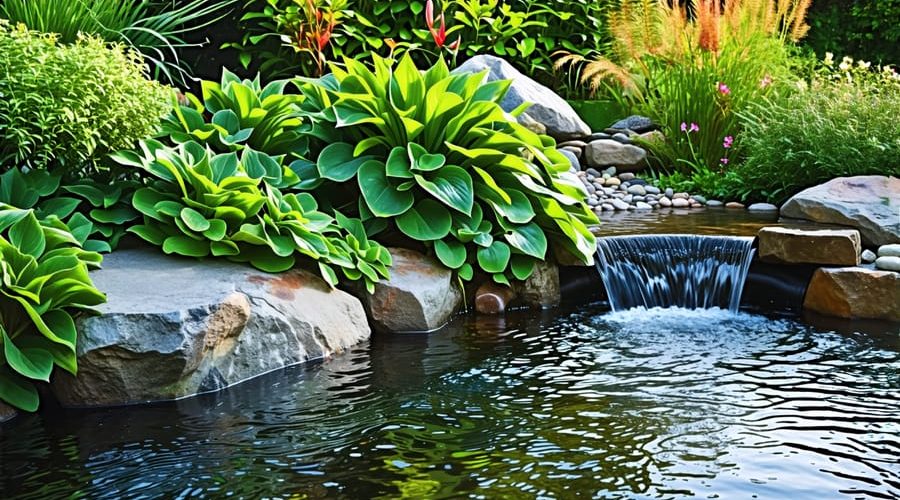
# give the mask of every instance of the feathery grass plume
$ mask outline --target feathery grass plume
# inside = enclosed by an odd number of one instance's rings
[[[666,166],[673,167],[687,162],[693,168],[722,169],[722,137],[737,135],[740,125],[733,112],[773,91],[790,80],[791,44],[802,37],[808,28],[804,20],[810,0],[621,0],[617,9],[610,13],[608,19],[610,32],[614,38],[611,54],[591,60],[562,52],[555,66],[575,66],[581,69],[581,79],[596,92],[605,91],[625,109],[649,116],[662,125],[670,141],[665,147],[649,145]],[[687,137],[677,132],[680,123],[694,121],[701,123],[702,133]],[[730,90],[726,93],[720,92],[721,84]]]

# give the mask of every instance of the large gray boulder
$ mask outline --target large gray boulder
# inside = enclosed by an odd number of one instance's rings
[[[104,258],[103,269],[90,273],[95,285],[108,296],[108,302],[98,308],[101,314],[80,320],[77,348],[79,369],[77,378],[64,373],[54,378],[52,386],[57,397],[65,406],[106,406],[176,399],[221,389],[259,375],[291,365],[336,354],[371,336],[362,304],[348,293],[332,289],[317,276],[299,269],[276,275],[260,272],[249,267],[220,260],[192,260],[166,256],[153,249],[134,249],[115,252]]]
[[[615,166],[619,172],[637,172],[643,170],[647,167],[647,153],[643,148],[629,144],[623,144],[611,139],[599,139],[588,144],[584,151],[584,156],[587,164],[592,167],[603,168],[610,166]]]
[[[459,284],[454,278],[452,272],[443,266],[435,259],[412,250],[396,248],[389,248],[393,261],[390,278],[375,285],[374,295],[365,294],[361,297],[375,328],[380,331],[397,333],[428,332],[446,325],[462,304],[463,296]]]
[[[809,220],[816,222],[834,224],[852,227],[858,229],[866,246],[877,246],[895,243],[900,243],[900,179],[895,177],[877,176],[859,176],[838,178],[803,191],[791,198],[781,209],[781,215],[785,217]]]
[[[501,103],[501,107],[508,112],[526,102],[532,104],[518,120],[533,130],[532,123],[536,122],[544,126],[547,134],[559,141],[583,138],[591,135],[590,127],[582,120],[568,103],[550,89],[525,76],[503,59],[488,55],[479,55],[470,59],[453,71],[454,74],[463,73],[477,73],[488,69],[487,82],[507,79],[512,81],[509,91]]]

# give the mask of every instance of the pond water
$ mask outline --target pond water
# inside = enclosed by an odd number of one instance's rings
[[[601,305],[551,316],[524,314],[501,319],[462,320],[432,335],[381,336],[325,363],[280,371],[213,395],[149,407],[99,410],[50,410],[14,420],[0,431],[0,498],[240,497],[249,498],[590,498],[897,498],[900,494],[900,341],[895,324],[863,333],[793,320],[719,311],[635,310],[609,314]]]

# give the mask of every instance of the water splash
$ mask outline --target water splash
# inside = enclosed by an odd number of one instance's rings
[[[603,238],[598,241],[598,269],[614,312],[635,308],[678,307],[689,309],[708,309],[716,307],[734,312],[738,311],[742,291],[753,255],[752,238],[712,236],[672,235],[628,236]]]

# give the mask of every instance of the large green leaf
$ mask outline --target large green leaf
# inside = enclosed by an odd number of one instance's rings
[[[541,260],[545,259],[548,243],[543,230],[535,223],[530,223],[526,225],[516,225],[504,226],[507,230],[504,237],[509,244],[514,248],[525,254]]]
[[[344,182],[353,178],[357,173],[362,164],[373,158],[369,156],[354,157],[354,148],[351,144],[340,142],[325,147],[320,154],[317,163],[318,173],[324,178],[338,182]]]
[[[35,257],[39,257],[43,253],[46,246],[46,241],[43,230],[34,213],[30,212],[23,218],[14,224],[9,229],[9,238],[11,243],[21,252]]]
[[[435,241],[434,246],[436,255],[443,265],[451,269],[458,269],[465,263],[467,256],[467,252],[464,245],[455,239],[444,239]]]
[[[474,191],[471,177],[464,169],[454,166],[446,166],[431,175],[429,180],[420,175],[415,175],[415,180],[423,189],[443,203],[459,212],[467,215],[471,214],[474,198]]]
[[[368,160],[359,168],[358,177],[358,183],[363,197],[369,209],[377,217],[390,217],[397,216],[406,212],[413,206],[414,198],[412,192],[398,190],[387,178],[384,164],[374,160]]]
[[[510,247],[505,243],[496,240],[488,247],[479,249],[477,253],[477,260],[481,268],[488,273],[500,273],[504,272],[509,262],[511,255]]]
[[[396,218],[396,222],[398,229],[409,237],[419,241],[429,241],[441,239],[448,235],[451,229],[452,221],[450,214],[446,208],[434,200],[424,199],[415,204],[415,206]]]

